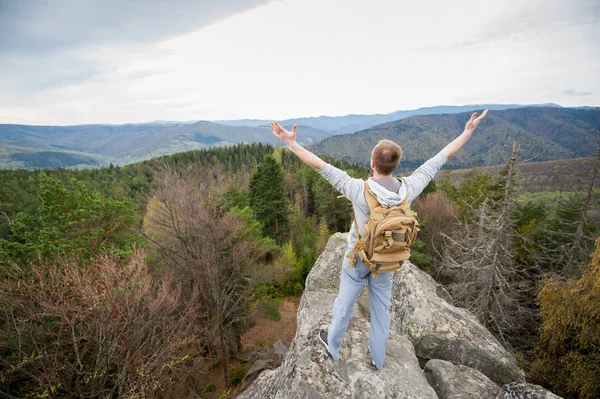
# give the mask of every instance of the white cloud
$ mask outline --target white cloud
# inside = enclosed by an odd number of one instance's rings
[[[509,3],[501,0],[477,1],[427,1],[410,4],[394,1],[288,0],[266,4],[184,35],[146,44],[136,42],[78,45],[73,57],[94,70],[94,75],[65,79],[65,84],[31,87],[28,91],[10,90],[0,94],[0,122],[60,124],[93,123],[118,123],[157,120],[268,118],[386,112],[443,104],[493,103],[535,103],[554,102],[569,106],[600,104],[600,52],[595,38],[600,37],[600,8],[595,1],[570,2],[566,1]],[[36,67],[31,67],[27,74],[35,73]]]

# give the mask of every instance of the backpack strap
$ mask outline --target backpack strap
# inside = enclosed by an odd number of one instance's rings
[[[406,216],[412,217],[416,217],[417,216],[417,212],[413,211],[410,207],[409,203],[408,202],[408,195],[407,195],[399,207],[404,212]]]
[[[365,189],[364,187],[365,194],[365,198],[371,211],[376,207],[381,205],[377,199],[376,195],[372,192],[369,186],[367,181],[365,181]]]
[[[400,209],[407,213],[407,211],[410,211],[410,207],[408,201],[408,193],[403,201],[400,205]]]
[[[356,255],[358,255],[358,247],[360,240],[360,233],[356,219],[355,217],[353,222],[357,235],[357,240],[354,247],[348,253],[345,257],[350,259],[349,267],[355,267],[356,265]]]
[[[360,251],[359,244],[361,239],[360,230],[355,216],[353,223],[352,223],[354,227],[356,232],[357,240],[355,245],[352,249],[345,257],[350,259],[349,267],[355,267],[356,263],[356,256],[359,256]],[[365,184],[364,188],[365,196],[367,202],[370,210],[380,205],[374,193],[372,193],[368,185],[367,180],[363,183]]]

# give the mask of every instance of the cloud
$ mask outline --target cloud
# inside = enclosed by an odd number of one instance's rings
[[[25,0],[0,2],[0,123],[18,122],[51,124],[120,123],[156,120],[180,120],[258,118],[262,119],[357,113],[382,113],[442,104],[495,103],[557,103],[568,106],[598,104],[600,100],[600,23],[600,3],[596,0],[535,0],[513,3],[502,0],[473,0],[402,2],[394,0],[345,0],[309,0],[181,1],[174,5],[168,1]]]
[[[564,89],[559,92],[567,96],[580,97],[588,97],[593,95],[594,94],[590,91],[585,91],[570,89]]]
[[[80,82],[109,70],[112,65],[102,65],[110,55],[127,48],[134,48],[197,30],[236,14],[266,3],[271,0],[183,0],[175,1],[153,0],[0,0],[0,68],[3,72],[0,82],[3,89],[26,94],[38,90]]]
[[[475,15],[473,24],[479,28],[469,37],[453,42],[451,38],[448,42],[426,46],[428,50],[442,50],[450,48],[454,50],[471,49],[482,46],[490,46],[500,41],[511,42],[516,42],[524,38],[529,38],[533,36],[549,36],[574,26],[597,26],[600,22],[600,2],[596,0],[556,0],[551,4],[538,0],[526,2],[516,2],[507,7],[507,3],[492,2],[484,3],[486,8],[485,12],[488,16]],[[591,35],[583,39],[591,41],[598,40]]]
[[[183,0],[175,1],[153,0],[21,0],[0,0],[0,52],[32,53],[49,52],[82,45],[133,42],[151,42],[196,30],[232,15],[268,2],[268,0],[229,0],[225,1],[205,0]]]

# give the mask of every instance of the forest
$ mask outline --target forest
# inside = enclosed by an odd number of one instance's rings
[[[233,397],[249,366],[237,360],[242,349],[241,336],[250,328],[250,311],[258,308],[266,317],[278,320],[280,299],[301,294],[308,273],[332,233],[349,231],[352,221],[352,205],[313,170],[299,162],[288,150],[263,144],[240,144],[232,146],[190,151],[157,158],[127,166],[75,171],[65,169],[0,171],[0,393],[7,397]],[[523,199],[515,165],[521,162],[515,150],[501,170],[470,169],[455,180],[447,171],[430,184],[413,206],[421,225],[420,239],[411,252],[411,261],[447,287],[457,306],[468,308],[514,354],[530,380],[566,398],[595,398],[600,390],[600,260],[598,226],[586,215],[599,209],[593,183],[598,169],[598,160],[579,189],[555,196]],[[362,166],[325,157],[326,161],[356,177],[366,179],[371,172]],[[198,377],[209,370],[219,371],[213,382]]]

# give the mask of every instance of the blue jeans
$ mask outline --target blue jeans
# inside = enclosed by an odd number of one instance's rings
[[[369,269],[357,255],[356,260],[356,267],[348,267],[350,259],[345,257],[342,266],[339,292],[333,306],[333,319],[328,331],[328,342],[330,353],[334,360],[338,360],[342,341],[348,327],[354,305],[364,286],[367,281],[370,299],[370,313],[371,321],[369,343],[371,356],[378,370],[383,368],[386,344],[388,340],[390,327],[389,306],[391,295],[393,272],[379,274],[377,279],[373,278]]]

